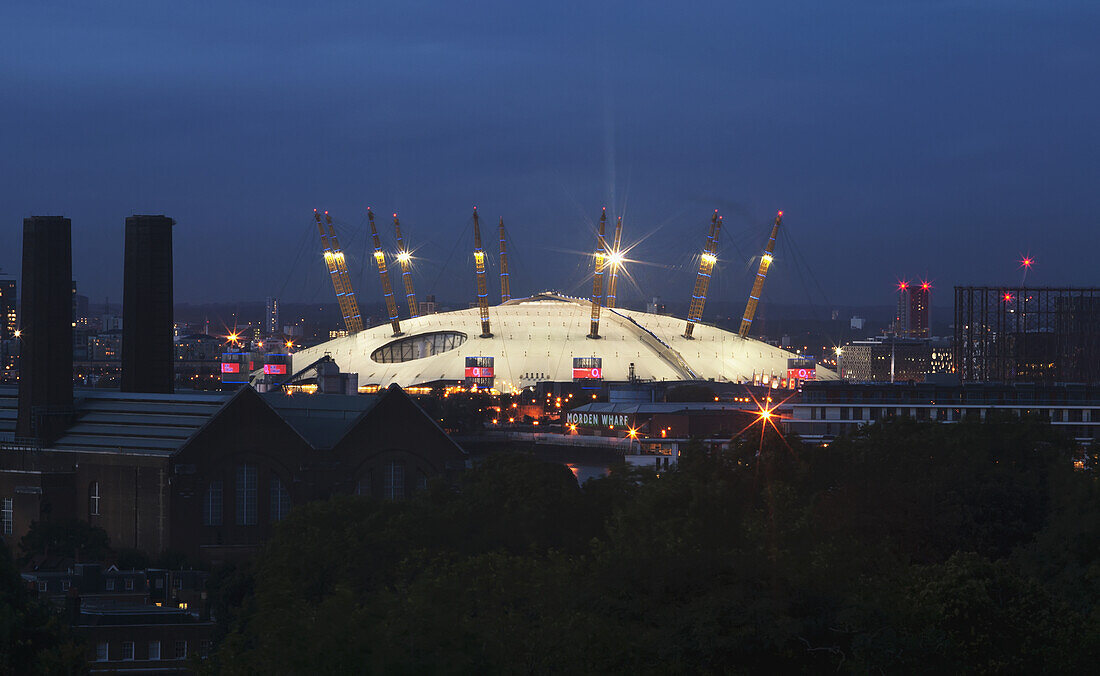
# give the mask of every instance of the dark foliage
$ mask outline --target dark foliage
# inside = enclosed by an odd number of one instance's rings
[[[1095,474],[1071,469],[1072,445],[1041,422],[1008,420],[943,425],[902,421],[876,425],[826,448],[810,449],[771,433],[737,441],[728,453],[710,454],[697,447],[685,450],[678,469],[657,475],[621,468],[578,489],[569,471],[519,455],[496,456],[476,466],[454,487],[438,484],[405,504],[345,498],[302,506],[283,523],[253,569],[225,571],[211,590],[228,632],[208,669],[227,673],[474,672],[787,673],[796,671],[1017,673],[1085,670],[1100,654],[1100,492]]]
[[[33,521],[28,531],[20,540],[21,560],[25,561],[36,555],[71,557],[78,561],[101,561],[110,554],[109,539],[105,530],[78,519],[52,521]]]
[[[69,632],[53,608],[32,598],[23,584],[7,546],[0,539],[0,674],[82,674],[87,672],[83,647]]]

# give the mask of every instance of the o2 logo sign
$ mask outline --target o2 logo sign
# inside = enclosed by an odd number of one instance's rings
[[[572,372],[574,380],[602,380],[602,358],[598,357],[574,357]]]

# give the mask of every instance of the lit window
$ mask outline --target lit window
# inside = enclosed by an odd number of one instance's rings
[[[271,516],[271,521],[280,521],[285,518],[290,508],[290,500],[288,492],[278,477],[273,477],[270,482]]]
[[[405,498],[405,464],[401,462],[390,462],[385,466],[383,488],[383,497],[390,500],[400,500]]]
[[[108,642],[97,642],[96,647],[96,661],[108,661],[108,654],[109,646]]]
[[[134,660],[134,641],[122,641],[122,660]]]
[[[100,515],[100,498],[99,485],[98,481],[92,481],[89,486],[89,516],[95,516]]]
[[[11,535],[13,532],[13,498],[4,498],[2,504],[2,511],[0,511],[0,519],[2,519],[2,530],[4,535]]]
[[[223,506],[223,485],[221,480],[213,480],[208,485],[203,497],[203,525],[208,526],[218,526],[222,525]]]
[[[161,659],[161,645],[160,641],[149,641],[148,660],[157,660]]]
[[[236,525],[257,525],[257,506],[258,470],[256,466],[250,465],[243,465],[237,468],[236,477]]]

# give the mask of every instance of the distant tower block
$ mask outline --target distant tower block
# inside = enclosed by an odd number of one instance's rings
[[[73,392],[71,220],[63,217],[31,217],[23,220],[23,236],[21,328],[21,366],[17,420],[15,433],[16,437],[33,437],[46,442],[51,441],[67,427],[72,416]]]
[[[909,289],[908,308],[908,318],[907,335],[916,338],[929,338],[929,312],[931,284],[925,280]]]
[[[126,218],[125,226],[124,287],[121,391],[126,392],[172,393],[174,389],[173,304],[173,256],[172,229],[175,223],[172,219],[162,215],[136,215]]]
[[[279,335],[280,331],[279,314],[279,303],[277,298],[269,296],[266,300],[265,329],[266,335],[270,337]]]
[[[909,321],[909,293],[910,285],[908,281],[904,280],[898,282],[897,289],[897,300],[894,320],[892,328],[895,335],[903,336],[908,335]]]

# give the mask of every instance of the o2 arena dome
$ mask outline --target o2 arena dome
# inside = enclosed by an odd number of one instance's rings
[[[470,374],[492,373],[494,388],[503,391],[521,389],[541,381],[570,382],[575,377],[619,381],[634,379],[660,381],[711,380],[721,382],[751,382],[766,377],[786,377],[789,360],[797,355],[762,342],[705,324],[695,324],[692,340],[684,337],[685,319],[617,308],[601,308],[599,339],[589,338],[591,301],[545,293],[488,308],[493,337],[481,338],[482,328],[478,307],[401,320],[402,335],[395,337],[389,324],[377,326],[300,351],[292,356],[297,369],[329,353],[344,371],[358,373],[359,385],[386,385],[394,383],[404,387],[443,381],[462,381]],[[817,379],[836,379],[835,373],[818,367]],[[468,358],[493,358],[470,361],[472,368],[488,368],[492,371],[467,371]]]
[[[716,261],[721,218],[715,211],[700,259],[700,268],[687,319],[614,307],[618,271],[624,260],[620,246],[622,218],[616,227],[614,239],[605,238],[606,210],[599,220],[592,298],[581,299],[548,292],[522,299],[510,298],[504,224],[500,221],[500,272],[502,304],[490,307],[487,300],[486,262],[476,208],[473,215],[474,255],[479,304],[473,308],[400,319],[373,213],[368,209],[375,259],[391,319],[389,323],[364,330],[344,262],[328,213],[314,215],[325,249],[325,256],[350,334],[293,354],[293,368],[298,371],[328,355],[346,372],[358,374],[359,386],[419,386],[462,382],[509,392],[542,382],[599,381],[703,381],[777,384],[788,377],[788,368],[805,368],[799,376],[832,381],[838,377],[832,371],[814,368],[790,352],[747,337],[774,248],[782,212],[775,218],[739,333],[700,323],[711,273]],[[392,261],[399,263],[410,308],[416,308],[408,261],[396,213],[394,223],[398,249]]]

